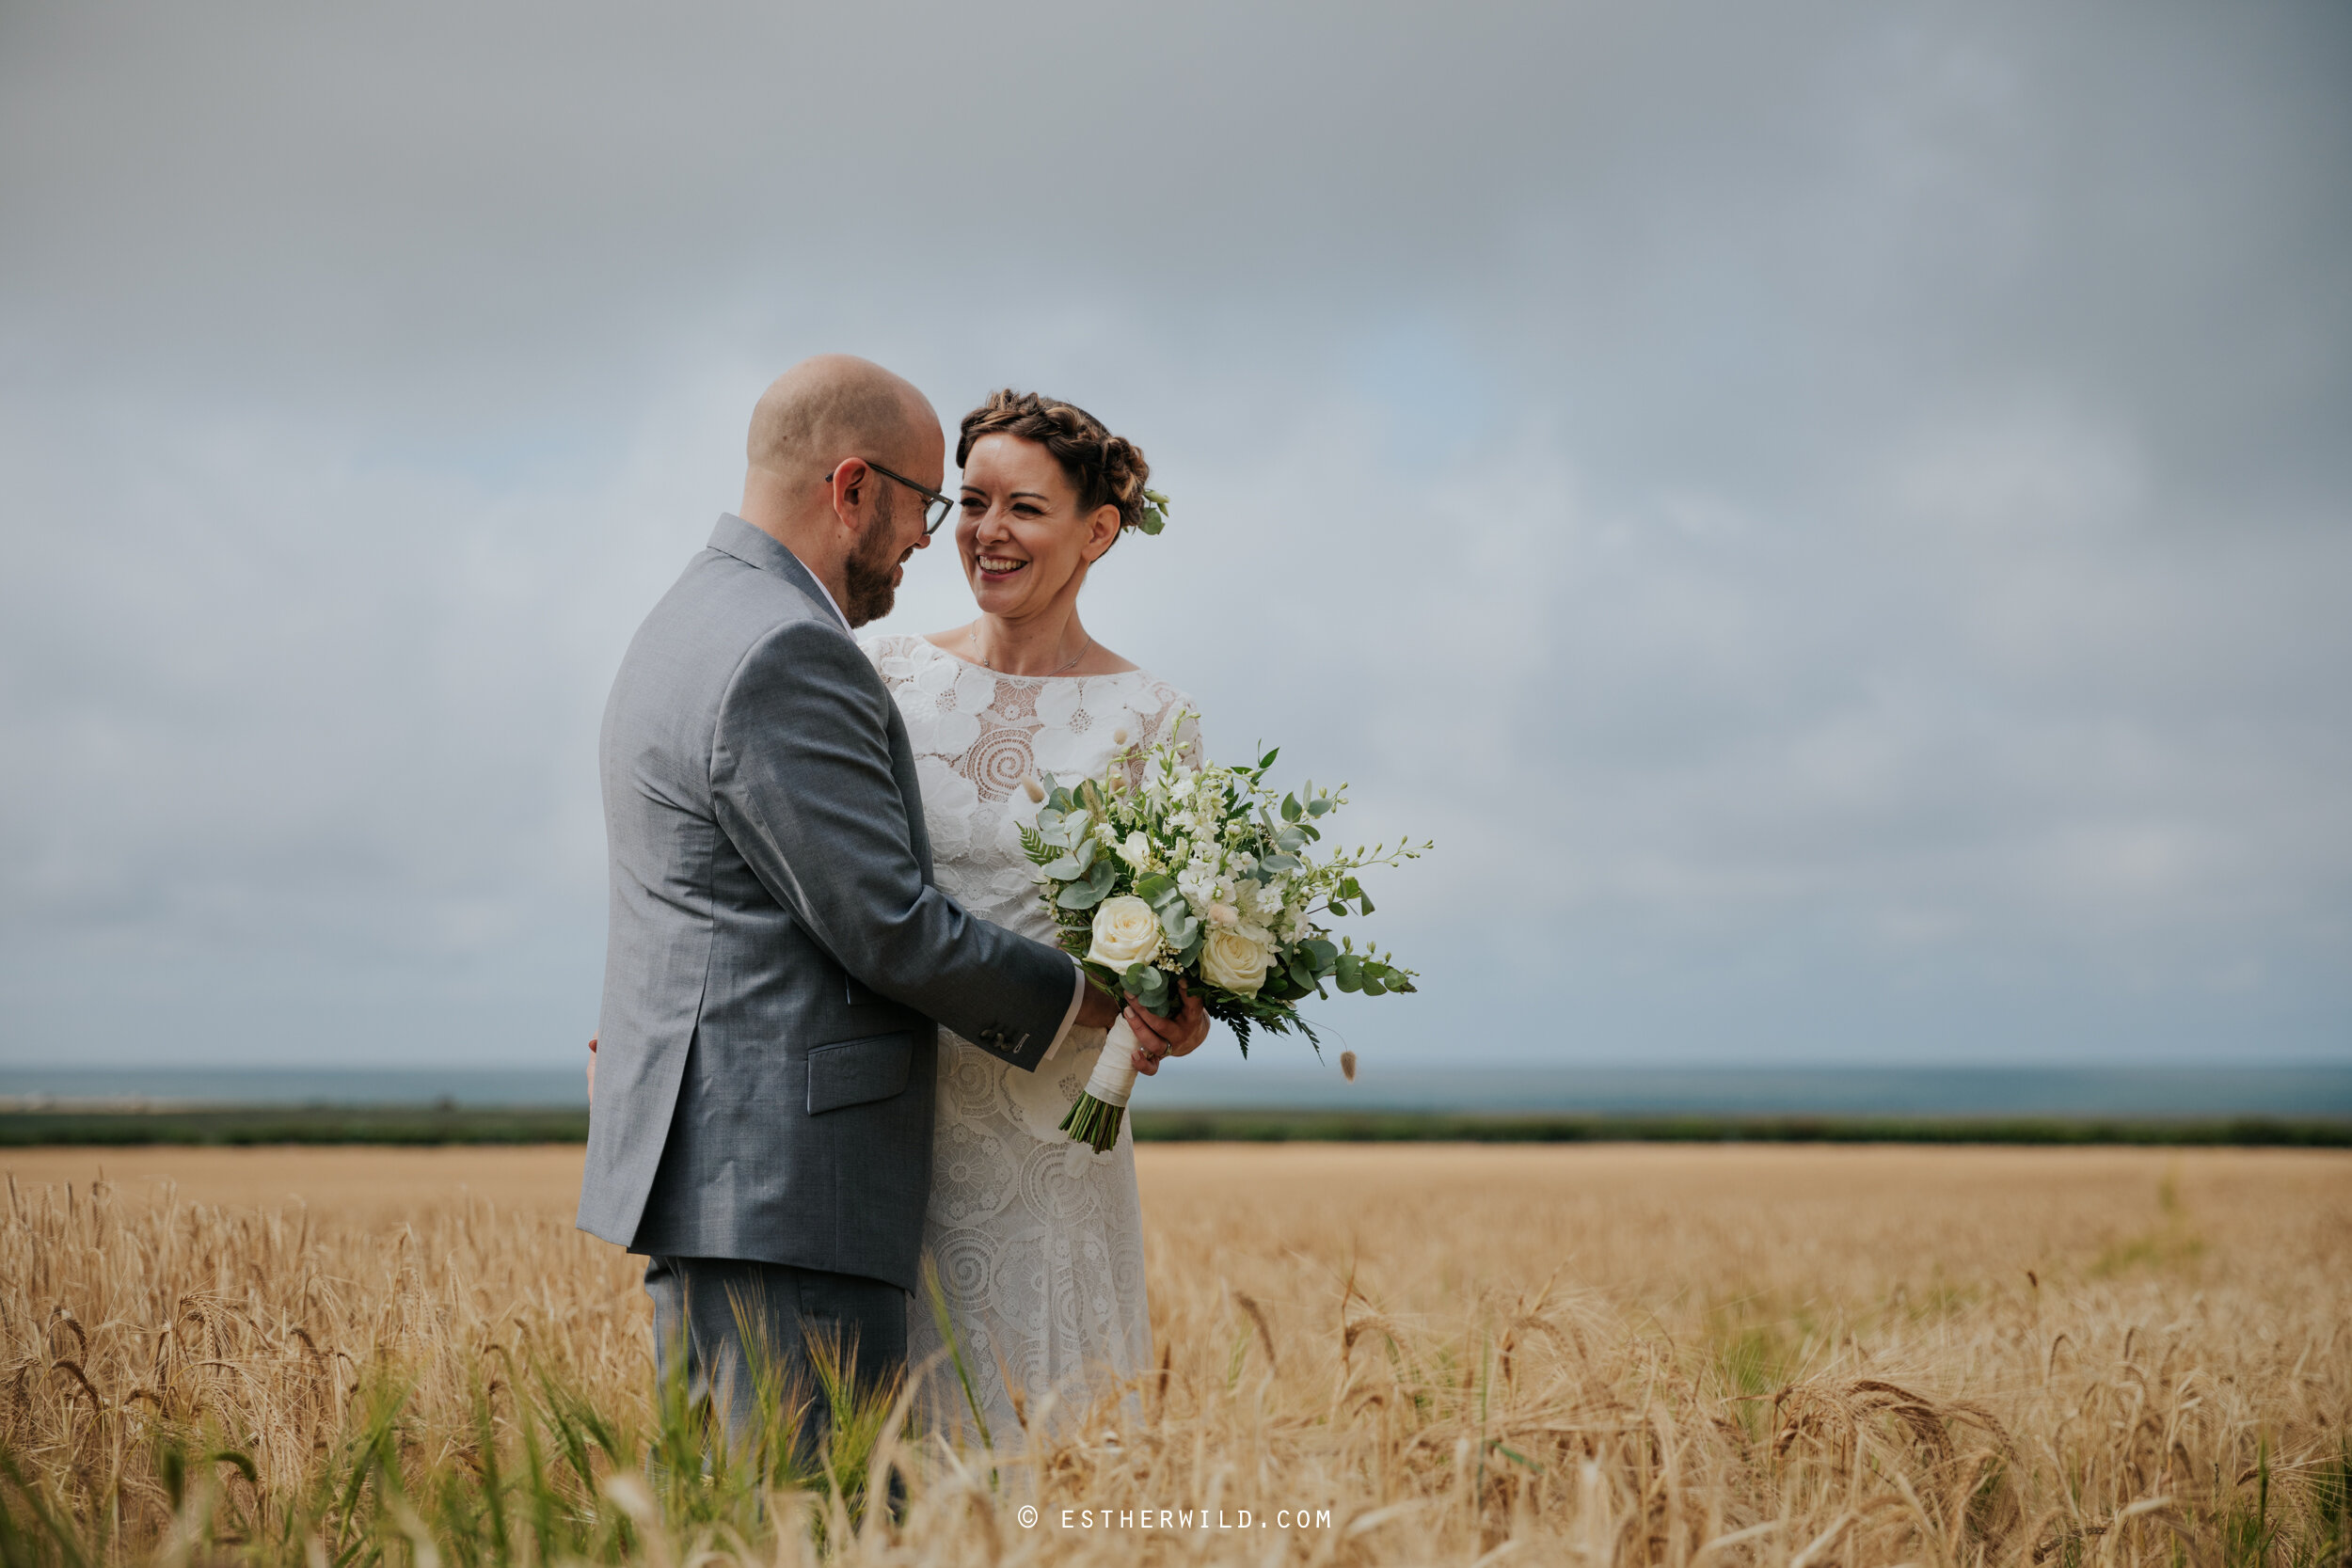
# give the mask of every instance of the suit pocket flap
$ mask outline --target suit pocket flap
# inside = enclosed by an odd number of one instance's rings
[[[898,1033],[827,1044],[811,1049],[807,1056],[807,1111],[812,1116],[850,1105],[893,1097],[907,1088],[913,1054],[913,1035]]]

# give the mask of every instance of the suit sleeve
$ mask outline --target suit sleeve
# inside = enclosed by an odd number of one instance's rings
[[[719,823],[766,888],[844,968],[873,990],[914,1008],[1016,1066],[1032,1069],[1060,1036],[1073,1006],[1073,963],[1068,955],[972,916],[926,881],[912,847],[908,809],[890,764],[887,689],[854,642],[830,626],[805,620],[779,626],[746,654],[721,702],[712,753],[712,794]]]

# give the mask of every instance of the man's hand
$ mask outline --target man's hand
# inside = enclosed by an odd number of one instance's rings
[[[592,1037],[588,1046],[589,1059],[585,1069],[589,1101],[593,1106],[596,1071],[596,1055],[597,1049],[597,1037]]]
[[[1136,1070],[1144,1076],[1155,1075],[1160,1062],[1168,1057],[1188,1054],[1206,1039],[1210,1024],[1200,998],[1183,992],[1182,981],[1177,983],[1184,997],[1184,1006],[1175,1017],[1166,1019],[1130,1003],[1124,1014],[1138,1041],[1134,1055]]]
[[[1103,990],[1089,979],[1078,1011],[1073,1022],[1073,1026],[1107,1030],[1120,1015],[1122,998]]]

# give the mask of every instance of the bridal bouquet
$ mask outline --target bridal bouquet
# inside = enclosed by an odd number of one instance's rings
[[[1375,995],[1413,990],[1413,974],[1346,936],[1335,943],[1322,922],[1374,910],[1359,880],[1363,870],[1416,858],[1432,846],[1406,843],[1317,855],[1323,821],[1345,801],[1345,789],[1279,794],[1264,779],[1278,753],[1268,751],[1254,768],[1191,767],[1171,739],[1147,751],[1132,748],[1113,758],[1103,775],[1067,788],[1049,776],[1034,828],[1023,828],[1021,837],[1066,948],[1079,958],[1096,982],[1167,1018],[1180,1009],[1175,976],[1203,1001],[1206,1013],[1232,1025],[1247,1055],[1250,1026],[1315,1037],[1295,1005],[1330,983],[1343,991]],[[1060,1126],[1099,1152],[1115,1143],[1135,1079],[1136,1036],[1122,1018],[1113,1026],[1089,1084]]]

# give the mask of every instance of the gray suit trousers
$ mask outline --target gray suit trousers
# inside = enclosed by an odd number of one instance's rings
[[[805,1406],[795,1433],[795,1452],[803,1467],[811,1466],[831,1423],[831,1411],[812,1356],[836,1353],[860,1399],[893,1398],[905,1366],[907,1293],[886,1281],[785,1264],[657,1256],[649,1261],[644,1284],[654,1307],[658,1364],[664,1381],[684,1371],[690,1400],[708,1399],[738,1453],[767,1418],[751,1369],[767,1368],[771,1394]]]

